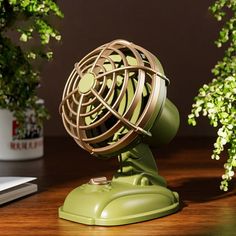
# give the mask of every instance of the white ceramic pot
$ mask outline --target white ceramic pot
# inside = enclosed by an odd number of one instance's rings
[[[5,109],[0,109],[0,160],[11,161],[24,160],[28,160],[38,158],[43,156],[43,132],[42,127],[40,127],[35,123],[35,119],[33,111],[27,111],[27,116],[25,124],[25,128],[24,137],[20,139],[18,136],[18,126],[16,120],[11,112]]]

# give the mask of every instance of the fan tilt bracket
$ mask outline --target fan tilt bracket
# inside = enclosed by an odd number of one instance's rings
[[[112,180],[113,181],[123,182],[135,185],[145,186],[158,185],[166,187],[166,182],[164,178],[159,175],[156,163],[151,150],[148,145],[143,143],[140,143],[128,151],[125,152],[119,155],[118,158],[120,164],[120,168],[114,176]]]

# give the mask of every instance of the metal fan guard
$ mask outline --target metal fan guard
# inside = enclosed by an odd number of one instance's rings
[[[122,152],[134,142],[138,140],[137,138],[143,135],[147,135],[151,136],[150,130],[161,109],[161,104],[165,103],[166,85],[170,82],[164,75],[160,64],[156,57],[148,51],[141,47],[124,40],[116,40],[99,47],[87,55],[78,63],[76,63],[66,83],[63,94],[62,101],[60,105],[60,111],[64,125],[67,131],[82,148],[94,155],[101,156],[110,156]],[[135,82],[135,90],[131,101],[124,111],[120,112],[120,105],[122,101],[126,99],[128,87],[131,80]],[[144,92],[148,90],[148,97],[135,122],[132,122],[132,117],[136,110],[139,103],[143,100]],[[117,139],[117,133],[119,134]]]

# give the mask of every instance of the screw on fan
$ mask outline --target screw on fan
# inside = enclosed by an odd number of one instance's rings
[[[159,112],[156,108],[157,103],[162,103],[164,99],[160,99],[160,94],[164,92],[169,81],[164,75],[163,69],[155,56],[143,48],[124,40],[115,40],[96,49],[84,57],[80,62],[76,64],[66,83],[60,107],[60,111],[64,125],[67,131],[81,147],[95,155],[106,156],[113,154],[120,153],[130,144],[137,141],[137,137],[151,135],[149,131],[153,123]]]

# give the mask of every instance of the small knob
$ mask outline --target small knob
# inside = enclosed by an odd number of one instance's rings
[[[105,185],[109,183],[109,182],[106,177],[98,177],[90,179],[89,184],[96,185]]]

